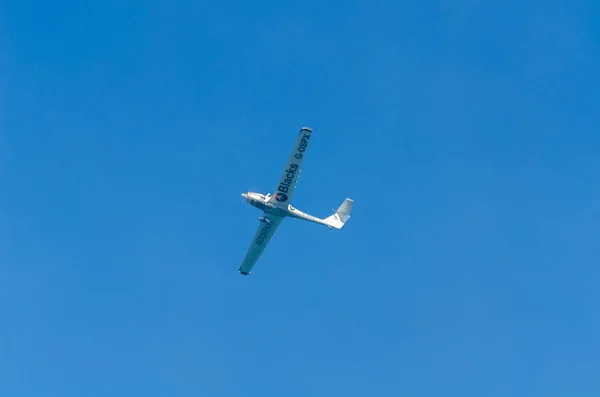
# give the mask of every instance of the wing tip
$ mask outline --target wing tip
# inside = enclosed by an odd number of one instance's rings
[[[239,273],[242,275],[247,276],[251,273],[250,272],[246,272],[241,270],[242,269],[239,269]]]
[[[305,126],[301,128],[301,131],[305,131],[312,132],[312,128]]]

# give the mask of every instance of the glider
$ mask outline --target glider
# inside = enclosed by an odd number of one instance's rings
[[[292,206],[290,202],[293,195],[312,134],[312,129],[304,126],[300,131],[286,165],[273,195],[269,193],[263,194],[256,192],[246,192],[241,195],[249,204],[263,211],[259,219],[261,223],[252,241],[239,270],[242,275],[249,275],[255,264],[285,217],[292,217],[324,225],[331,229],[341,229],[350,217],[353,204],[353,199],[346,198],[333,215],[323,219],[318,218],[303,212]]]

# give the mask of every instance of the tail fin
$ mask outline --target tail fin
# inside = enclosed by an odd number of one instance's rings
[[[350,215],[354,201],[352,199],[346,198],[342,204],[337,209],[334,214],[324,219],[328,226],[338,229],[341,229],[350,217]]]

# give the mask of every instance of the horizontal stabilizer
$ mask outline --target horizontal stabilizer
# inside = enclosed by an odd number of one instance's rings
[[[352,199],[346,198],[342,204],[338,208],[333,215],[330,216],[324,219],[327,225],[337,229],[341,229],[350,217],[350,215],[353,205],[354,201]]]

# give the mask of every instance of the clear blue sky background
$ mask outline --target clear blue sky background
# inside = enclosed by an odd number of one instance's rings
[[[276,1],[255,2],[31,1],[4,1],[1,13],[0,52],[0,395],[8,397],[155,396],[600,396],[600,6],[594,1],[483,2],[419,1],[392,2]],[[245,188],[272,192],[301,125],[315,130],[294,202],[299,209],[324,217],[347,196],[356,200],[352,219],[341,232],[294,220],[285,220],[249,278],[236,272],[257,227],[259,211],[239,201]]]

